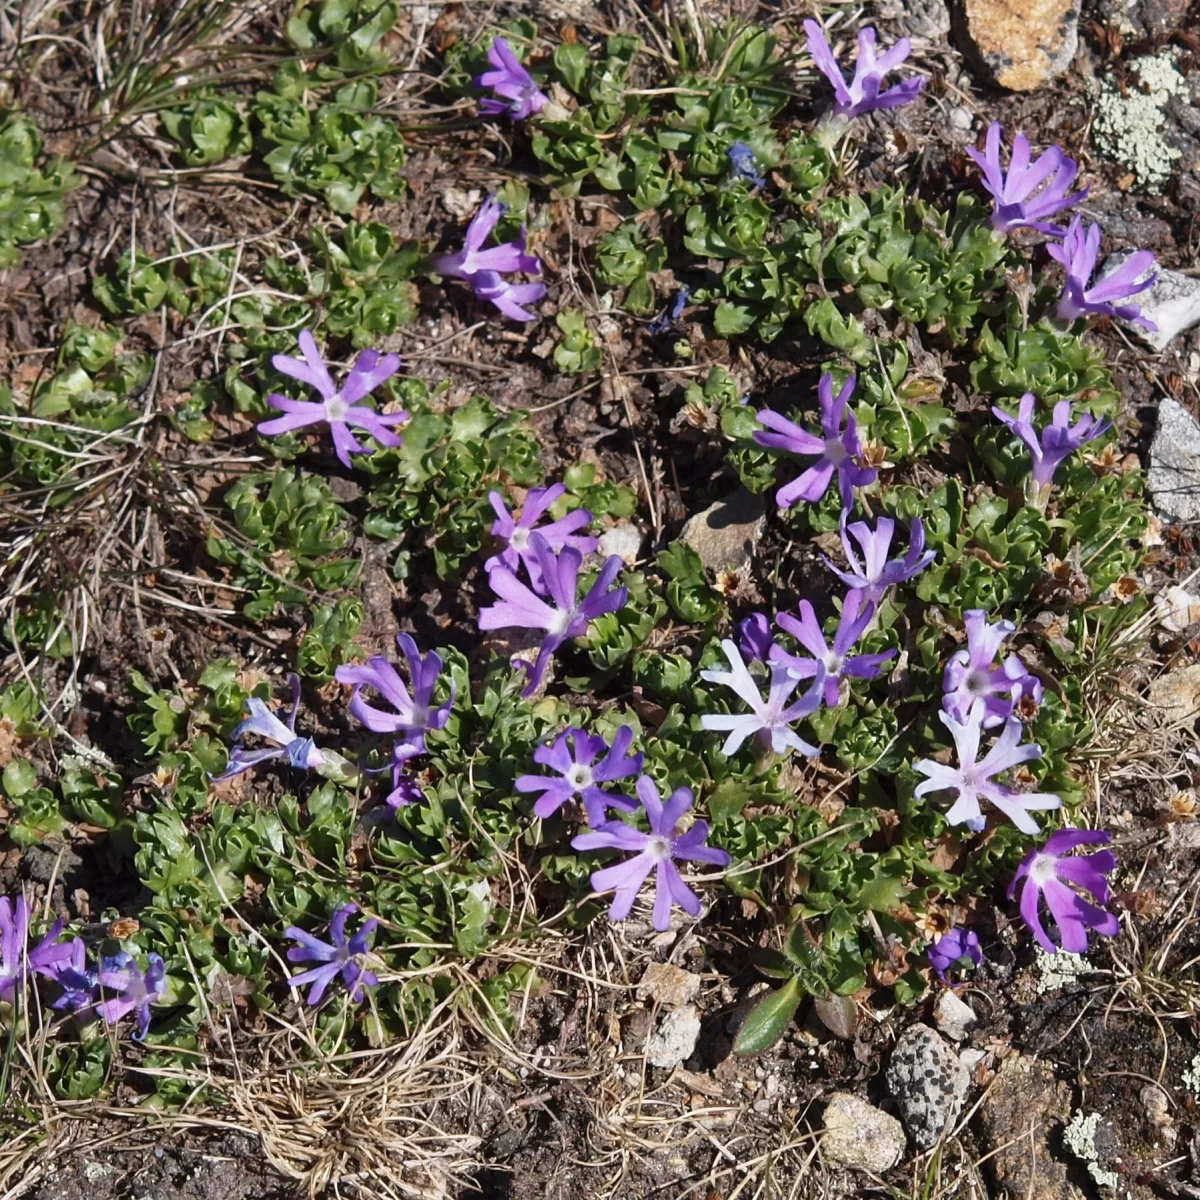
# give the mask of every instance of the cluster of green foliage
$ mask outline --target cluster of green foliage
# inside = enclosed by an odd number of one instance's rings
[[[0,267],[11,266],[19,260],[20,248],[52,237],[65,222],[64,199],[79,183],[72,165],[58,157],[42,163],[42,141],[36,125],[27,117],[0,109]]]

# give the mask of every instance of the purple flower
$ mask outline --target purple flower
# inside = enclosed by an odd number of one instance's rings
[[[1110,838],[1106,832],[1065,828],[1051,835],[1041,849],[1031,850],[1021,862],[1007,891],[1011,900],[1019,883],[1023,880],[1020,908],[1021,917],[1045,952],[1053,954],[1057,949],[1045,930],[1039,915],[1039,901],[1043,896],[1050,913],[1058,927],[1063,950],[1083,954],[1087,948],[1087,928],[1105,936],[1113,936],[1120,930],[1117,917],[1085,899],[1078,891],[1086,892],[1102,906],[1108,902],[1108,884],[1105,876],[1115,869],[1116,861],[1110,849],[1080,856],[1071,856],[1069,852],[1084,844],[1109,844]]]
[[[322,422],[328,422],[337,455],[345,467],[351,467],[349,454],[370,452],[349,432],[350,425],[362,428],[381,445],[392,447],[401,445],[401,439],[387,427],[408,421],[406,412],[381,414],[359,402],[397,371],[401,363],[396,354],[379,355],[374,349],[361,351],[339,391],[324,363],[311,332],[303,330],[298,339],[304,361],[283,355],[273,355],[272,362],[276,370],[314,388],[322,397],[321,403],[295,400],[271,393],[266,403],[288,415],[261,423],[256,428],[261,435],[274,436]]]
[[[799,606],[801,616],[799,620],[787,613],[778,614],[776,620],[780,628],[794,636],[815,658],[807,658],[790,654],[777,646],[772,648],[771,660],[785,665],[795,679],[811,679],[822,667],[824,672],[824,704],[834,708],[839,702],[839,683],[844,676],[870,680],[879,676],[881,666],[895,655],[894,649],[881,653],[850,656],[849,651],[872,622],[876,611],[873,604],[863,604],[861,591],[851,590],[846,596],[832,647],[828,645],[811,603],[801,599]]]
[[[727,153],[730,163],[730,174],[732,179],[745,181],[756,187],[763,187],[766,183],[765,178],[757,173],[754,151],[746,142],[736,141],[730,145]]]
[[[386,804],[394,810],[424,800],[424,794],[418,783],[405,769],[409,755],[392,761],[392,790],[385,798]]]
[[[25,946],[27,941],[30,912],[28,903],[23,895],[18,895],[15,903],[7,896],[0,896],[0,1000],[12,1001],[17,987],[25,975]]]
[[[432,269],[440,275],[460,278],[467,282],[478,296],[491,302],[505,315],[520,321],[537,320],[537,315],[521,307],[544,297],[546,289],[542,283],[515,284],[503,278],[502,273],[516,271],[540,276],[542,266],[536,257],[525,253],[526,233],[523,225],[518,241],[483,249],[483,244],[498,222],[505,206],[491,195],[468,225],[462,251],[431,258]]]
[[[686,787],[676,788],[664,805],[652,780],[643,774],[637,781],[636,790],[647,815],[650,832],[642,832],[616,818],[596,830],[576,836],[571,846],[578,850],[609,848],[635,853],[635,857],[624,862],[592,872],[590,883],[595,891],[616,891],[608,914],[613,921],[627,918],[637,895],[650,872],[655,871],[655,894],[652,919],[654,928],[660,932],[668,929],[671,904],[677,904],[694,917],[700,912],[700,899],[683,881],[674,860],[700,861],[723,867],[730,863],[730,855],[722,850],[704,845],[709,827],[704,820],[696,820],[685,833],[676,834],[676,825],[693,804],[693,792]]]
[[[66,944],[68,955],[65,959],[57,961],[47,973],[62,989],[62,993],[50,1006],[55,1010],[60,1011],[66,1009],[76,1012],[93,1007],[99,980],[97,971],[88,967],[85,944],[81,938],[76,937]]]
[[[1052,422],[1044,427],[1040,435],[1033,425],[1035,396],[1027,391],[1021,399],[1017,416],[1013,417],[995,405],[991,411],[1029,450],[1033,462],[1027,495],[1038,507],[1044,507],[1053,484],[1053,476],[1060,463],[1083,445],[1101,436],[1111,428],[1111,422],[1083,414],[1073,427],[1069,424],[1071,413],[1070,401],[1065,400],[1055,403]]]
[[[1085,236],[1081,217],[1077,215],[1072,221],[1061,244],[1047,243],[1047,252],[1065,268],[1067,278],[1055,313],[1060,320],[1069,321],[1091,314],[1101,314],[1126,320],[1149,331],[1157,331],[1157,325],[1142,316],[1138,305],[1116,305],[1117,301],[1128,299],[1151,287],[1157,276],[1156,272],[1137,282],[1154,264],[1154,254],[1149,251],[1136,252],[1092,286],[1088,285],[1096,265],[1101,235],[1100,226],[1092,223]]]
[[[1002,643],[1015,632],[1015,624],[1004,619],[988,625],[985,610],[976,609],[963,612],[963,621],[967,636],[967,647],[951,655],[944,670],[942,707],[958,724],[966,723],[972,705],[978,698],[985,702],[984,729],[1007,722],[1021,698],[1029,695],[1037,705],[1041,703],[1042,689],[1040,681],[1030,674],[1017,655],[1009,655],[1000,666],[993,666]]]
[[[569,545],[555,554],[540,533],[533,532],[528,541],[537,561],[547,595],[554,603],[550,604],[518,579],[515,573],[502,564],[488,573],[489,585],[501,600],[479,611],[479,630],[486,631],[516,627],[545,630],[545,634],[534,667],[521,661],[521,666],[529,672],[529,682],[522,694],[528,697],[537,689],[551,656],[567,640],[583,635],[591,621],[604,614],[617,611],[626,603],[628,593],[625,587],[610,588],[622,567],[622,559],[614,554],[607,559],[592,586],[582,600],[577,600],[577,581],[583,555]]]
[[[671,325],[680,319],[686,306],[690,293],[690,288],[686,285],[680,285],[677,290],[669,307],[658,317],[650,321],[646,330],[653,335],[660,335],[666,332]]]
[[[767,616],[761,612],[753,612],[738,623],[738,647],[744,659],[765,662],[775,647]]]
[[[1059,237],[1066,233],[1066,229],[1045,219],[1084,199],[1090,190],[1086,187],[1068,196],[1067,191],[1076,174],[1077,164],[1058,147],[1049,148],[1030,166],[1030,145],[1022,133],[1017,133],[1014,138],[1007,179],[1000,163],[1001,125],[994,121],[987,131],[984,154],[969,146],[966,152],[982,171],[984,187],[994,198],[992,226],[1003,235],[1017,228],[1028,227]],[[1046,187],[1036,191],[1045,182]]]
[[[69,962],[72,956],[72,942],[57,942],[65,923],[60,919],[56,919],[37,944],[27,952],[26,961],[29,970],[48,978],[55,979],[61,964]]]
[[[489,558],[484,565],[488,572],[501,565],[515,573],[520,563],[524,563],[535,591],[542,593],[543,589],[540,567],[529,543],[530,534],[536,530],[555,553],[570,545],[582,555],[595,551],[599,540],[593,536],[581,535],[575,531],[588,527],[593,517],[589,510],[581,508],[571,511],[561,519],[539,527],[537,523],[551,506],[566,493],[565,484],[557,483],[547,487],[534,488],[527,495],[519,515],[513,518],[498,491],[490,491],[488,499],[497,517],[491,528],[492,535],[504,539],[506,545],[500,553]]]
[[[588,823],[593,826],[603,825],[609,819],[606,809],[610,807],[629,812],[635,810],[637,804],[628,797],[607,793],[598,785],[637,775],[645,761],[642,752],[626,756],[635,732],[631,726],[623,726],[616,733],[610,748],[601,736],[588,734],[575,727],[567,728],[552,744],[539,746],[534,752],[534,761],[557,772],[559,777],[526,774],[516,778],[515,787],[520,792],[542,792],[533,807],[534,815],[545,820],[575,796],[579,796],[585,807]]]
[[[748,738],[756,737],[760,744],[779,755],[792,748],[809,757],[818,756],[820,750],[806,742],[789,728],[792,723],[812,714],[820,706],[825,684],[824,666],[818,663],[813,685],[797,700],[788,707],[787,701],[801,681],[782,663],[771,663],[768,699],[763,701],[757,684],[749,673],[736,646],[726,638],[721,644],[732,669],[728,672],[709,670],[700,672],[703,679],[729,687],[753,709],[750,714],[705,714],[700,719],[702,729],[730,732],[721,750],[727,757],[735,753]]]
[[[872,27],[863,27],[858,33],[858,56],[853,80],[847,88],[843,75],[820,26],[814,19],[804,20],[809,51],[815,64],[833,86],[836,102],[833,115],[848,120],[869,111],[902,105],[916,99],[926,80],[922,77],[904,81],[880,93],[883,77],[907,59],[910,51],[910,40],[904,37],[877,59],[875,51],[876,33]]]
[[[759,410],[757,420],[773,432],[754,431],[753,438],[758,444],[796,455],[819,455],[821,459],[796,479],[780,488],[776,495],[776,503],[780,509],[790,508],[799,498],[813,502],[821,500],[836,470],[843,509],[853,505],[853,488],[867,486],[876,480],[876,469],[857,466],[855,461],[861,452],[854,413],[847,411],[847,403],[855,388],[855,376],[848,376],[835,399],[832,376],[826,372],[818,382],[822,436],[818,437],[769,409]],[[844,415],[846,419],[845,430],[841,428]]]
[[[842,547],[852,570],[843,572],[822,556],[827,565],[848,587],[863,591],[862,603],[877,605],[891,585],[906,581],[925,569],[936,558],[936,551],[924,551],[925,542],[922,521],[918,518],[914,520],[911,529],[909,550],[903,559],[887,560],[895,528],[894,519],[880,517],[874,531],[861,521],[846,526],[844,513],[841,531]],[[861,563],[855,552],[847,532],[857,541],[864,554]]]
[[[209,775],[213,782],[223,781],[248,771],[261,762],[285,756],[292,766],[300,770],[309,770],[321,767],[326,761],[325,753],[316,747],[312,738],[297,737],[295,727],[300,697],[300,680],[293,672],[286,677],[293,701],[286,725],[258,697],[248,697],[244,706],[249,715],[232,730],[234,744],[231,748],[226,769],[217,775]],[[239,743],[247,734],[254,734],[274,743],[276,748],[249,750]]]
[[[946,983],[946,972],[968,960],[975,967],[982,965],[983,957],[978,936],[973,930],[953,929],[927,948],[927,958],[940,982]]]
[[[480,112],[493,115],[506,113],[514,119],[521,120],[539,112],[548,102],[548,97],[537,87],[529,73],[513,53],[505,38],[496,36],[486,54],[493,70],[483,73],[474,80],[476,86],[492,89],[500,99],[484,98],[480,99]]]
[[[165,966],[162,958],[156,953],[147,954],[147,968],[143,971],[129,953],[120,952],[115,955],[102,959],[97,977],[101,998],[96,1010],[108,1024],[115,1024],[131,1012],[136,1013],[136,1029],[133,1039],[141,1041],[147,1033],[151,1015],[151,1004],[165,992]],[[103,998],[106,992],[112,993],[107,1000]]]
[[[289,978],[289,986],[296,987],[312,984],[305,1002],[310,1006],[316,1006],[321,1000],[328,986],[340,973],[348,990],[351,1003],[359,1003],[364,988],[378,986],[378,976],[365,965],[371,956],[370,940],[379,922],[373,918],[365,921],[359,930],[347,940],[345,934],[346,920],[359,908],[352,901],[340,905],[334,912],[329,923],[330,943],[323,942],[298,927],[289,926],[284,934],[300,944],[287,950],[287,960],[292,963],[316,962],[320,965]]]
[[[425,751],[425,733],[442,729],[449,719],[455,696],[455,685],[451,679],[449,697],[440,705],[434,705],[433,692],[444,663],[434,650],[422,657],[412,636],[401,633],[395,638],[408,667],[411,695],[393,664],[382,655],[374,656],[365,664],[344,665],[337,668],[335,677],[339,683],[355,686],[349,706],[350,714],[372,732],[401,735],[393,750],[394,761],[400,762]],[[367,704],[361,693],[364,686],[373,687],[396,711],[388,712]]]
[[[1030,811],[1047,811],[1059,808],[1062,802],[1058,796],[1046,793],[1020,793],[993,781],[992,777],[1019,764],[1041,758],[1042,750],[1035,742],[1019,746],[1023,726],[1013,717],[1006,722],[1000,736],[982,760],[978,756],[986,703],[978,698],[971,706],[966,721],[960,724],[944,711],[937,714],[954,739],[960,766],[954,768],[926,758],[916,762],[913,769],[928,777],[913,790],[916,797],[942,790],[957,792],[957,799],[945,816],[949,825],[963,824],[976,833],[984,828],[985,821],[979,802],[985,799],[1006,815],[1021,832],[1031,834],[1039,833],[1039,827],[1030,815]]]

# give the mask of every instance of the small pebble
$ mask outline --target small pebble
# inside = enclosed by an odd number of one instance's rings
[[[949,121],[952,128],[960,132],[969,132],[972,127],[974,119],[970,111],[966,107],[958,106],[950,110]]]

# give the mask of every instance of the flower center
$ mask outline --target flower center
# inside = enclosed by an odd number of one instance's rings
[[[530,530],[518,526],[514,528],[509,540],[511,547],[519,552],[525,550],[528,546],[529,542]]]
[[[966,689],[971,695],[976,696],[986,695],[989,690],[988,675],[982,671],[972,671],[967,675],[965,683]]]
[[[428,708],[417,705],[413,707],[409,723],[410,728],[417,729],[423,729],[428,725],[429,717],[429,712]]]
[[[578,793],[593,785],[593,776],[590,767],[583,764],[575,764],[567,774],[567,780]]]
[[[825,459],[836,467],[847,459],[848,453],[840,438],[830,438],[825,441]]]
[[[671,857],[671,842],[669,838],[659,835],[654,835],[649,838],[646,844],[646,853],[656,862],[665,861]]]
[[[555,609],[549,619],[546,627],[549,635],[562,637],[567,632],[574,615],[573,610]]]
[[[325,402],[326,420],[331,423],[343,422],[350,406],[345,401],[339,392]]]
[[[841,655],[831,651],[824,656],[824,664],[826,671],[829,676],[837,676],[841,673],[845,658]]]
[[[1039,853],[1034,859],[1030,867],[1029,874],[1030,880],[1041,890],[1047,883],[1056,879],[1056,870],[1057,860],[1055,856],[1043,853]]]

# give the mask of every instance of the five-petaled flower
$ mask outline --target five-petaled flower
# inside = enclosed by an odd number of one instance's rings
[[[564,642],[584,634],[589,624],[601,615],[619,610],[626,603],[628,592],[624,586],[610,589],[623,565],[620,557],[614,554],[607,559],[592,586],[581,601],[577,599],[577,583],[583,556],[574,547],[566,546],[556,554],[539,532],[530,533],[529,543],[537,561],[548,602],[525,585],[508,566],[498,565],[488,573],[489,586],[501,599],[480,611],[478,623],[481,632],[515,627],[546,631],[532,669],[525,661],[517,660],[529,674],[528,684],[522,694],[528,698],[538,687],[550,658]]]
[[[835,399],[832,376],[827,373],[821,376],[817,388],[820,407],[821,437],[811,433],[768,408],[757,412],[758,421],[770,432],[754,431],[753,438],[758,444],[792,454],[805,456],[818,455],[820,460],[805,471],[796,479],[780,488],[776,494],[778,508],[788,509],[800,498],[811,502],[820,501],[836,471],[843,510],[853,505],[853,488],[869,486],[876,478],[876,469],[857,465],[857,460],[861,452],[855,415],[846,408],[857,382],[854,376],[847,377]]]
[[[591,524],[592,514],[585,508],[575,509],[559,519],[539,527],[538,522],[551,506],[566,493],[565,484],[557,483],[550,486],[530,489],[518,516],[514,517],[508,510],[500,493],[492,490],[487,497],[497,517],[491,528],[492,535],[504,540],[505,546],[501,552],[487,559],[484,565],[487,572],[502,564],[515,574],[520,564],[524,564],[535,591],[543,592],[540,566],[529,542],[530,534],[536,531],[555,553],[569,545],[583,555],[597,550],[598,538],[577,532]]]
[[[993,122],[987,131],[984,153],[968,146],[966,152],[982,171],[984,188],[993,196],[992,226],[1002,234],[1021,227],[1028,227],[1060,238],[1067,229],[1045,219],[1072,206],[1087,197],[1088,187],[1068,195],[1068,190],[1077,173],[1077,165],[1057,146],[1049,148],[1031,164],[1029,142],[1019,131],[1014,137],[1007,178],[1000,162],[1001,127],[999,122]]]
[[[956,966],[962,965],[965,960],[975,967],[979,967],[984,959],[978,936],[974,931],[958,928],[951,930],[929,946],[926,952],[927,958],[937,978],[946,984],[946,972]]]
[[[399,369],[401,359],[395,354],[380,355],[377,351],[368,349],[360,352],[340,389],[335,384],[321,356],[311,332],[303,330],[298,338],[303,360],[280,354],[271,358],[275,369],[314,388],[323,397],[320,402],[294,400],[274,393],[267,396],[267,403],[286,415],[259,424],[256,429],[261,435],[274,436],[322,422],[328,423],[338,458],[347,467],[351,467],[350,454],[371,452],[350,433],[349,425],[361,428],[383,446],[397,447],[402,440],[388,427],[408,421],[408,414],[404,412],[381,414],[360,402]]]
[[[287,950],[287,961],[298,964],[315,961],[319,965],[289,978],[289,985],[298,988],[311,983],[306,1002],[310,1006],[316,1006],[321,1000],[328,986],[340,973],[349,993],[350,1003],[358,1003],[365,989],[378,986],[378,976],[366,966],[371,957],[370,941],[379,922],[374,918],[366,920],[357,932],[347,939],[345,933],[347,918],[358,910],[356,903],[348,902],[337,907],[329,921],[330,943],[323,942],[296,926],[289,926],[284,934],[300,944]]]
[[[805,599],[799,602],[800,620],[787,613],[778,614],[776,620],[779,627],[796,638],[814,658],[794,655],[775,645],[771,652],[771,660],[785,665],[791,675],[798,679],[812,678],[822,666],[825,674],[824,701],[829,708],[839,704],[839,685],[843,678],[873,679],[879,675],[882,665],[895,655],[895,650],[872,654],[849,655],[849,651],[872,622],[876,607],[869,603],[863,604],[861,591],[851,589],[844,600],[838,627],[832,647],[827,643],[811,603]]]
[[[791,748],[810,758],[820,754],[819,748],[806,742],[790,728],[791,724],[810,715],[820,707],[825,685],[824,665],[818,662],[812,686],[789,706],[787,702],[801,681],[782,663],[771,663],[768,696],[764,702],[757,685],[745,665],[737,646],[726,638],[721,644],[731,668],[729,672],[709,670],[701,671],[702,679],[729,687],[753,710],[748,714],[706,714],[701,717],[702,729],[729,732],[721,751],[727,756],[734,754],[748,738],[754,737],[763,749],[782,754]]]
[[[957,799],[945,816],[949,825],[964,824],[973,831],[981,831],[986,824],[979,802],[986,800],[1007,816],[1022,833],[1037,834],[1040,828],[1029,812],[1059,809],[1062,800],[1056,795],[1045,793],[1020,793],[994,781],[993,777],[1017,765],[1041,758],[1042,750],[1036,743],[1019,744],[1023,728],[1015,717],[1006,721],[1000,736],[982,760],[978,758],[986,708],[986,701],[978,698],[971,706],[965,722],[960,723],[944,711],[937,714],[954,739],[959,761],[957,769],[926,758],[913,763],[914,770],[928,777],[913,790],[916,797],[942,790],[957,792]]]
[[[131,1012],[136,1016],[135,1040],[141,1041],[148,1031],[151,1015],[151,1004],[165,993],[165,963],[157,953],[147,953],[147,965],[144,971],[131,955],[123,951],[102,959],[96,976],[101,1000],[95,1007],[107,1024],[115,1024]]]
[[[1070,426],[1071,404],[1069,400],[1058,401],[1054,407],[1052,421],[1039,432],[1034,428],[1035,396],[1027,391],[1021,398],[1017,415],[1013,417],[995,405],[991,411],[1029,450],[1032,462],[1031,475],[1027,489],[1027,498],[1038,507],[1044,507],[1050,496],[1055,471],[1063,461],[1083,445],[1100,437],[1111,428],[1111,422],[1086,414],[1082,415],[1074,426]]]
[[[848,86],[821,27],[815,20],[808,19],[803,22],[809,50],[815,64],[833,86],[835,97],[834,117],[848,120],[875,109],[891,108],[911,102],[920,92],[926,80],[922,77],[907,80],[881,92],[883,77],[907,59],[910,52],[910,40],[903,37],[881,56],[876,57],[876,31],[870,26],[860,29],[858,36],[858,54],[854,77]]]
[[[516,57],[504,37],[498,36],[493,39],[487,53],[488,61],[493,69],[478,76],[474,81],[476,86],[492,89],[498,98],[486,97],[479,101],[480,112],[493,115],[506,113],[514,119],[521,120],[540,112],[549,99],[538,87],[527,70]]]
[[[443,276],[460,278],[467,282],[478,296],[489,301],[506,316],[519,321],[536,321],[537,315],[522,307],[542,298],[547,290],[542,283],[515,284],[503,278],[503,272],[521,272],[540,276],[541,264],[537,257],[525,253],[526,231],[522,224],[518,241],[483,249],[483,245],[500,219],[505,206],[491,195],[468,224],[462,251],[433,257],[430,261],[433,270]]]
[[[294,768],[313,771],[327,764],[327,753],[317,748],[312,738],[296,736],[295,728],[300,698],[300,679],[293,672],[286,678],[293,699],[286,725],[257,697],[249,697],[245,702],[245,709],[249,715],[232,730],[233,742],[226,767],[219,775],[209,776],[214,783],[226,780],[248,771],[263,761],[285,757]],[[249,734],[254,734],[274,743],[276,747],[250,750],[240,743]]]
[[[593,872],[590,883],[595,892],[614,890],[615,894],[608,913],[612,920],[623,920],[629,915],[636,897],[649,874],[655,871],[655,890],[652,919],[653,927],[660,932],[668,929],[671,904],[677,904],[693,917],[700,913],[700,899],[684,882],[673,860],[700,861],[723,867],[729,864],[731,855],[720,849],[704,845],[709,831],[706,821],[697,820],[681,835],[675,828],[693,803],[693,792],[684,786],[675,790],[664,804],[653,781],[645,774],[637,780],[636,791],[648,818],[649,832],[643,832],[616,818],[597,829],[574,837],[572,847],[579,850],[612,849],[634,852],[634,858]]]
[[[923,524],[919,518],[914,519],[911,529],[909,550],[903,559],[887,560],[895,530],[895,522],[892,518],[880,517],[874,531],[862,521],[846,525],[844,512],[840,534],[843,550],[851,569],[847,571],[840,570],[822,556],[827,565],[847,587],[861,590],[863,604],[878,604],[890,586],[906,581],[925,569],[936,557],[935,550],[926,551]],[[849,537],[857,541],[863,552],[863,561],[859,560]]]
[[[600,785],[637,775],[643,766],[643,753],[627,754],[634,735],[633,726],[623,726],[615,733],[611,748],[600,735],[591,735],[576,727],[567,728],[550,744],[539,746],[534,752],[534,761],[555,771],[558,776],[525,774],[515,780],[515,788],[522,793],[541,791],[533,807],[534,816],[546,819],[577,795],[583,803],[589,824],[596,828],[609,820],[608,807],[628,812],[634,811],[636,804],[631,798],[606,792]]]
[[[1063,292],[1055,313],[1060,320],[1069,321],[1089,315],[1104,315],[1123,319],[1152,332],[1157,330],[1157,325],[1141,315],[1140,306],[1116,303],[1145,291],[1154,284],[1158,272],[1147,274],[1156,263],[1152,251],[1139,251],[1132,254],[1096,283],[1089,285],[1097,260],[1101,236],[1100,226],[1092,223],[1085,235],[1081,215],[1073,218],[1061,243],[1047,243],[1047,252],[1065,268],[1066,276]]]
[[[993,665],[1003,642],[1016,631],[1012,621],[1000,620],[989,626],[985,610],[974,609],[963,612],[963,621],[967,636],[967,646],[952,655],[944,668],[942,708],[957,722],[964,723],[975,700],[982,699],[985,703],[984,729],[1005,723],[1023,697],[1029,697],[1036,705],[1042,701],[1042,686],[1015,654],[1011,654],[998,666]]]
[[[766,180],[757,171],[754,152],[750,145],[742,141],[735,141],[730,146],[727,152],[730,163],[730,174],[732,179],[745,181],[756,187],[764,187]]]
[[[1104,936],[1114,936],[1120,928],[1115,915],[1098,906],[1108,903],[1108,884],[1105,876],[1115,869],[1116,859],[1109,849],[1075,857],[1070,852],[1082,845],[1107,845],[1111,839],[1106,832],[1065,828],[1051,835],[1042,848],[1029,851],[1017,869],[1007,894],[1012,900],[1019,883],[1022,889],[1019,905],[1022,919],[1045,951],[1052,954],[1058,949],[1044,928],[1039,911],[1039,901],[1042,897],[1059,930],[1062,949],[1072,953],[1084,953],[1087,948],[1087,932],[1089,928]],[[1085,899],[1079,891],[1089,894],[1098,904]]]

